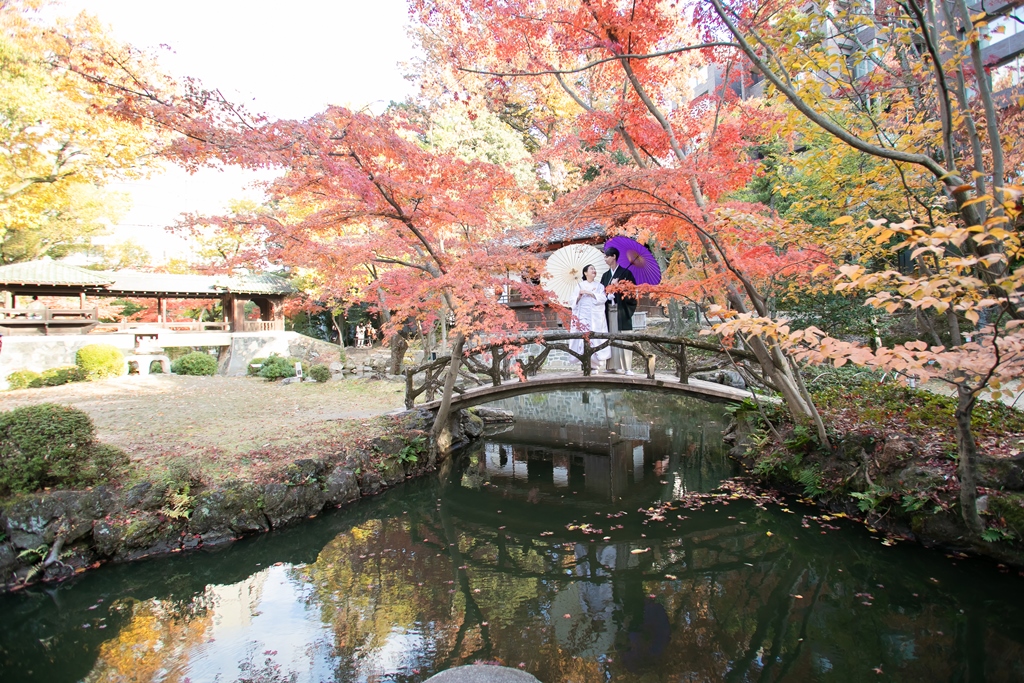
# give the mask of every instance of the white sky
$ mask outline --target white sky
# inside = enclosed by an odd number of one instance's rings
[[[402,78],[399,63],[411,60],[414,51],[405,30],[408,23],[406,0],[293,0],[286,2],[266,0],[177,0],[172,3],[152,3],[145,0],[64,0],[60,15],[73,15],[85,9],[109,26],[118,40],[159,52],[162,68],[174,77],[193,76],[255,112],[278,118],[306,118],[333,104],[381,111],[391,100],[400,101],[413,91],[413,85]],[[259,196],[244,188],[252,177],[232,168],[225,171],[207,170],[192,176],[172,167],[164,175],[142,182],[111,185],[111,189],[130,191],[134,203],[131,212],[122,219],[115,233],[118,238],[133,237],[149,249],[155,262],[182,255],[186,244],[163,230],[185,211],[212,213],[222,211],[230,199]]]

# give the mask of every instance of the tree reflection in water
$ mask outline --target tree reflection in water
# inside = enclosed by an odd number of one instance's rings
[[[536,414],[550,419],[526,420],[449,464],[439,479],[409,483],[384,496],[287,531],[236,545],[220,553],[103,570],[62,592],[61,603],[20,595],[12,612],[35,630],[27,639],[0,625],[0,667],[49,683],[83,678],[54,652],[80,652],[90,681],[141,680],[252,680],[421,681],[448,667],[479,661],[521,666],[546,683],[614,681],[1024,681],[1024,595],[1020,580],[982,562],[958,562],[910,545],[884,547],[864,530],[843,520],[815,521],[816,510],[757,504],[725,491],[696,510],[677,500],[714,488],[733,472],[720,443],[723,406],[646,394],[603,395],[591,392],[585,405],[602,413],[589,421],[569,421],[576,397],[529,398]],[[82,631],[76,626],[105,610],[87,611],[101,594],[131,608],[106,612],[108,631]],[[151,653],[144,665],[136,663],[139,651]]]
[[[980,584],[957,585],[957,570],[937,556],[906,548],[887,552],[856,529],[826,533],[800,525],[800,516],[724,497],[696,513],[679,506],[674,518],[652,525],[637,510],[676,492],[712,487],[731,471],[718,438],[708,439],[706,425],[720,420],[682,401],[676,403],[671,430],[653,428],[647,438],[606,437],[603,445],[587,430],[556,422],[546,427],[575,442],[572,450],[545,444],[540,423],[522,425],[452,464],[436,502],[334,540],[305,572],[319,599],[333,608],[343,680],[367,680],[387,673],[410,680],[456,665],[481,660],[523,666],[545,681],[654,680],[863,680],[878,666],[906,681],[985,675],[988,680],[1019,680],[1022,620],[994,594],[970,596]],[[398,633],[422,644],[392,670],[366,668]],[[614,410],[622,418],[622,400]]]

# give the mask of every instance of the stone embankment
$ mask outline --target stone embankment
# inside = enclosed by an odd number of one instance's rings
[[[40,580],[59,581],[109,561],[127,561],[212,546],[237,540],[247,535],[271,531],[377,493],[432,470],[426,463],[425,438],[433,417],[426,411],[411,411],[400,416],[392,433],[372,440],[367,448],[350,448],[332,458],[296,460],[272,483],[232,482],[209,488],[196,487],[186,479],[173,482],[143,482],[130,487],[99,486],[86,491],[55,491],[23,496],[7,502],[0,511],[0,590],[12,590]],[[456,412],[452,417],[453,450],[463,447],[483,435],[488,424],[511,422],[511,413],[484,409]]]

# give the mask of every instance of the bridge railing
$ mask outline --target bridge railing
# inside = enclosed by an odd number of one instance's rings
[[[628,350],[643,358],[647,377],[654,379],[656,357],[660,355],[673,361],[678,382],[687,383],[690,373],[717,368],[734,360],[750,360],[754,358],[750,352],[739,349],[726,349],[715,344],[689,339],[633,332],[610,333],[550,332],[532,332],[513,338],[492,341],[465,349],[458,363],[459,378],[453,389],[459,395],[475,386],[498,386],[516,376],[522,381],[538,372],[553,350],[563,351],[579,361],[584,377],[592,374],[591,360],[594,355],[608,347]],[[451,355],[443,355],[417,366],[406,369],[406,408],[411,410],[422,395],[426,401],[432,401],[441,393],[452,360]],[[573,351],[568,342],[574,340],[583,340],[582,352]],[[527,347],[539,347],[539,352],[522,357]],[[696,350],[702,356],[695,366],[690,354]],[[705,362],[709,353],[718,360],[710,364]]]
[[[224,322],[173,321],[167,322],[102,322],[95,328],[95,332],[117,332],[134,331],[141,328],[157,328],[172,331],[201,332],[210,331],[229,331],[231,324]]]

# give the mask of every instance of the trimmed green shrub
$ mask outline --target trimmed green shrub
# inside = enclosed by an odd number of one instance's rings
[[[264,357],[254,358],[247,367],[247,376],[258,376],[263,365],[268,359]]]
[[[84,381],[86,377],[84,370],[77,366],[64,366],[45,370],[31,386],[60,386],[68,383]]]
[[[328,382],[331,378],[331,372],[328,366],[323,364],[312,365],[309,371],[309,376],[317,382]]]
[[[81,462],[77,475],[71,484],[81,486],[95,485],[115,480],[126,472],[130,465],[130,457],[122,450],[114,446],[94,441],[88,449],[87,457]]]
[[[88,380],[92,380],[123,375],[127,372],[123,353],[115,347],[107,344],[92,344],[79,349],[76,354],[76,365],[83,369]]]
[[[216,375],[218,367],[217,360],[207,353],[194,352],[180,358],[172,362],[171,367],[172,373],[181,375],[204,376]]]
[[[278,379],[295,376],[295,364],[300,362],[304,376],[307,372],[308,368],[307,364],[299,359],[290,357],[286,358],[273,353],[270,357],[265,360],[259,372],[259,376],[272,381]]]
[[[8,375],[6,379],[11,390],[23,389],[35,386],[34,383],[41,379],[41,374],[30,370],[18,370]]]
[[[0,414],[0,495],[16,492],[32,492],[48,486],[71,488],[101,483],[121,475],[130,460],[120,449],[94,442],[94,427],[87,414],[71,407],[54,404],[41,404],[19,408]]]

